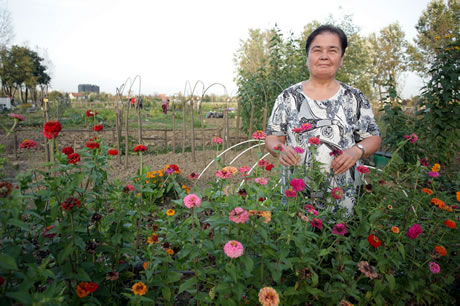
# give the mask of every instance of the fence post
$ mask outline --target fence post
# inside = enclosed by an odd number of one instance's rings
[[[240,102],[238,98],[237,105],[237,116],[236,127],[237,131],[236,136],[237,140],[236,138],[236,143],[239,143],[240,141],[239,137],[240,127]]]
[[[175,99],[176,101],[175,97],[173,100],[172,107],[172,150],[174,154],[176,150],[176,142],[175,138],[176,135],[175,130],[176,132],[175,123]]]
[[[167,129],[165,129],[164,132],[165,144],[166,152],[168,152],[168,146],[167,133]]]
[[[248,135],[248,139],[251,139],[251,135],[253,132],[253,123],[255,108],[253,103],[251,101],[251,106],[250,121]]]
[[[192,154],[192,158],[193,162],[196,162],[195,149],[195,138],[194,125],[193,106],[193,96],[190,101],[190,112],[191,130],[191,138]]]
[[[183,156],[185,154],[185,150],[186,132],[186,121],[185,123],[186,117],[186,103],[185,98],[184,96],[183,107],[183,134],[182,151]]]
[[[15,130],[14,133],[14,157],[16,161],[18,159],[17,152],[17,134]]]

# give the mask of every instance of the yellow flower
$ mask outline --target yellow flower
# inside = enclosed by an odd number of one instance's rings
[[[439,172],[441,167],[440,164],[436,163],[432,168],[432,172]]]
[[[279,305],[280,301],[279,296],[275,290],[273,288],[269,287],[265,287],[260,290],[258,295],[259,299],[259,302],[264,306],[275,306]]]
[[[167,249],[166,251],[168,255],[174,255],[174,250],[170,249]]]
[[[435,36],[434,39],[440,39],[442,37],[438,36]]]
[[[148,289],[146,285],[142,282],[137,282],[139,283],[135,283],[132,287],[132,292],[136,295],[145,295],[147,293]]]
[[[174,216],[175,212],[176,211],[172,209],[168,209],[166,212],[167,215],[170,216]]]
[[[450,34],[448,34],[443,37],[445,38],[450,38],[453,36]]]

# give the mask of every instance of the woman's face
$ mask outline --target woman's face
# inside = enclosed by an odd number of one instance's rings
[[[338,70],[343,64],[343,59],[340,39],[336,34],[329,32],[323,32],[315,37],[311,44],[308,54],[307,60],[307,64],[311,77],[319,79],[335,79],[335,76]]]

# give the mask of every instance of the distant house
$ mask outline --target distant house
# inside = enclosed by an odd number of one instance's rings
[[[84,98],[83,94],[79,93],[69,93],[69,97],[71,101],[75,101],[82,100]]]

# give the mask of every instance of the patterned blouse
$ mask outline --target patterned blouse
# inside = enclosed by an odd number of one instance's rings
[[[271,115],[269,119],[266,134],[286,137],[285,145],[294,147],[298,146],[304,148],[305,152],[301,154],[300,162],[308,167],[311,163],[311,152],[307,141],[312,137],[318,137],[320,140],[315,157],[319,162],[323,163],[322,168],[327,177],[328,189],[323,191],[329,192],[335,187],[341,187],[345,193],[342,199],[328,205],[334,213],[341,207],[345,207],[347,216],[352,214],[353,206],[356,200],[357,188],[360,184],[360,177],[356,169],[360,161],[344,173],[335,176],[330,166],[334,156],[330,153],[337,150],[344,150],[351,147],[356,143],[370,136],[379,136],[380,132],[374,118],[373,112],[369,102],[362,92],[355,88],[341,83],[338,91],[334,96],[326,100],[314,100],[303,93],[302,81],[284,90],[277,98]],[[314,127],[299,134],[292,133],[292,129],[301,127],[305,123],[309,123]],[[286,166],[283,171],[283,186],[287,186],[290,175]],[[308,193],[313,198],[322,198],[325,194],[321,192]],[[317,205],[325,209],[325,203],[315,201]],[[305,180],[308,186],[308,179]]]

